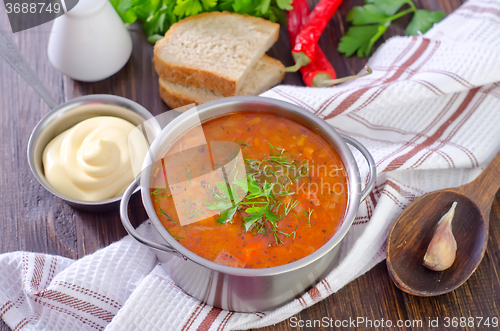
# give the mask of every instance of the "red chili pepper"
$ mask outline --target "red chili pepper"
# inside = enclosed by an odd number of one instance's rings
[[[304,81],[307,86],[316,87],[324,87],[325,85],[323,81],[336,79],[336,72],[332,66],[319,46],[317,45],[314,59],[310,64],[300,69],[303,76]]]
[[[315,55],[315,48],[318,41],[326,26],[335,12],[343,1],[341,0],[321,0],[316,6],[308,18],[303,27],[296,37],[294,47],[292,51],[292,55],[296,63],[294,66],[286,68],[285,71],[290,72],[295,72],[302,67],[311,63]]]
[[[315,81],[317,83],[319,79],[324,80],[332,80],[336,78],[336,73],[333,67],[330,63],[318,44],[316,47],[315,53],[312,63],[300,68],[305,84],[312,87],[316,86]],[[291,46],[294,47],[296,38],[303,26],[307,21],[310,11],[307,0],[293,0],[293,9],[287,12],[287,24]]]
[[[367,66],[365,66],[367,73],[336,79],[337,75],[333,67],[324,54],[318,44],[315,47],[314,59],[309,64],[300,68],[305,84],[311,87],[328,87],[349,80],[367,75],[372,73],[372,70]],[[307,23],[310,10],[307,0],[293,0],[293,9],[287,12],[287,24],[291,47],[294,48],[297,35],[300,33],[303,25]]]
[[[294,0],[292,4],[293,8],[287,12],[287,26],[289,34],[289,37],[292,49],[295,45],[295,40],[297,36],[300,32],[302,28],[306,23],[310,12],[309,6],[307,0]]]

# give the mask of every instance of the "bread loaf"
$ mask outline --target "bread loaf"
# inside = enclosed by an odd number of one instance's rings
[[[257,95],[280,83],[284,75],[281,71],[284,67],[281,62],[266,55],[265,54],[249,73],[247,77],[243,83],[238,95]],[[216,92],[204,88],[188,86],[171,82],[161,77],[159,79],[160,95],[170,108],[176,108],[193,103],[197,105],[210,101],[225,97]]]
[[[279,30],[279,25],[264,19],[251,16],[225,12],[209,12],[186,18],[173,25],[168,31],[163,39],[157,42],[154,48],[154,60],[155,68],[160,77],[170,82],[192,87],[199,87],[214,91],[223,96],[231,96],[238,95],[249,72],[278,38]]]

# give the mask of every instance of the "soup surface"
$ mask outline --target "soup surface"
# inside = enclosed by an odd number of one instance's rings
[[[220,264],[245,268],[265,268],[278,266],[293,262],[309,255],[325,244],[333,235],[343,222],[348,202],[348,180],[342,160],[334,149],[318,135],[302,125],[289,119],[272,113],[247,111],[221,116],[202,123],[203,132],[209,146],[218,141],[230,141],[239,144],[244,161],[246,175],[228,186],[246,191],[238,198],[225,188],[228,176],[238,175],[225,173],[226,183],[209,186],[201,182],[200,191],[208,197],[197,205],[189,196],[182,197],[182,203],[194,222],[181,226],[179,206],[173,200],[171,186],[165,185],[165,161],[160,160],[152,170],[151,195],[154,207],[161,222],[173,237],[189,250],[202,257]],[[205,217],[209,211],[214,211],[213,216]]]

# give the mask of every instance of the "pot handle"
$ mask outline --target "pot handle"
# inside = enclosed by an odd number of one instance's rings
[[[128,211],[128,207],[129,201],[140,180],[140,174],[131,184],[126,190],[123,195],[121,200],[120,207],[120,216],[123,225],[127,232],[134,238],[141,243],[152,248],[165,252],[179,254],[175,249],[168,245],[162,244],[157,243],[145,238],[138,234],[136,230],[132,225],[129,218]]]
[[[341,136],[347,143],[351,145],[355,148],[363,155],[367,162],[369,167],[369,178],[364,189],[362,190],[361,195],[360,203],[364,201],[365,199],[375,186],[376,178],[376,164],[373,158],[368,150],[359,142],[351,137],[347,136],[348,135],[341,134]]]

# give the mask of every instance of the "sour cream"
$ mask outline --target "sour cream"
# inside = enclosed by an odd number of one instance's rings
[[[89,201],[100,201],[122,195],[127,187],[134,179],[133,169],[140,169],[148,148],[146,141],[143,135],[134,134],[133,139],[129,139],[130,134],[137,131],[134,125],[123,119],[111,116],[100,116],[85,120],[60,134],[47,145],[43,153],[43,162],[45,177],[55,190],[67,197],[78,200]]]

